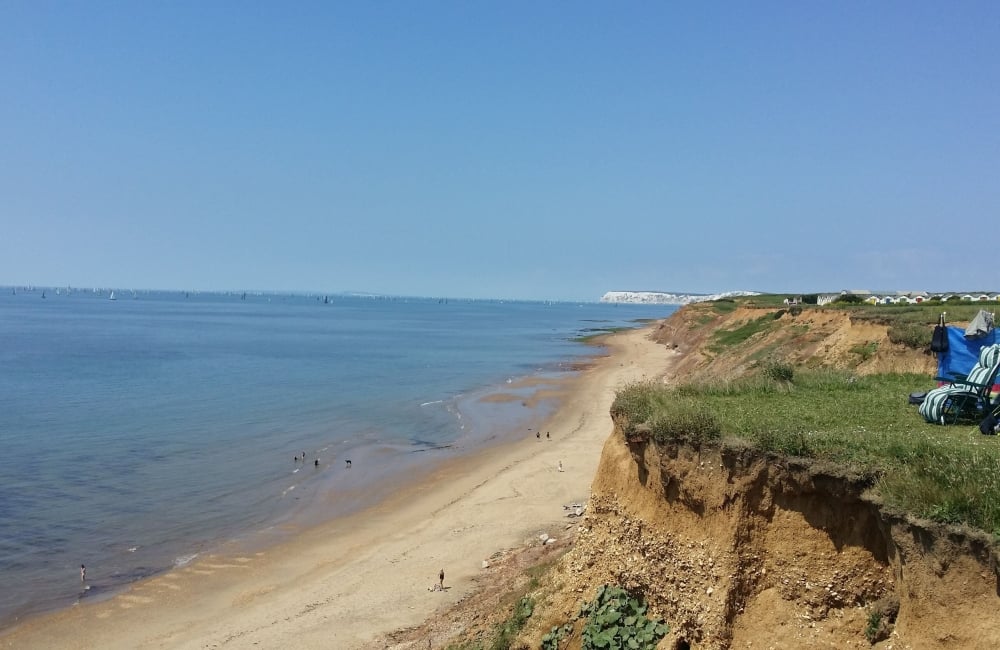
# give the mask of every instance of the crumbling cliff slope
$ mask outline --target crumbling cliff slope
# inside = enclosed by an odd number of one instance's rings
[[[673,628],[657,647],[674,649],[783,648],[1000,648],[1000,591],[996,542],[983,533],[922,522],[886,510],[872,495],[868,479],[806,460],[771,456],[731,443],[700,447],[657,443],[641,436],[627,440],[617,424],[604,449],[587,514],[581,523],[576,544],[552,572],[523,638],[528,647],[538,647],[543,633],[571,619],[602,583],[621,585],[644,595],[653,611]],[[669,381],[739,375],[767,358],[800,365],[848,367],[859,373],[895,371],[933,373],[934,358],[889,342],[885,325],[852,321],[845,311],[832,310],[774,313],[774,323],[723,352],[711,349],[717,331],[736,329],[767,314],[766,310],[741,308],[722,314],[702,305],[684,308],[655,329],[654,337],[684,353]],[[559,647],[580,648],[579,629]]]

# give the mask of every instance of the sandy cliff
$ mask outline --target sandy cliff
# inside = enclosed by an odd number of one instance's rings
[[[537,647],[542,634],[571,618],[602,583],[618,584],[645,594],[652,610],[673,628],[658,648],[776,648],[1000,648],[1000,586],[994,542],[976,531],[951,529],[889,513],[868,496],[867,482],[840,470],[800,460],[770,457],[746,448],[661,445],[642,437],[628,441],[617,424],[604,448],[589,507],[575,545],[551,574],[549,588],[539,592],[539,606],[522,638],[529,647]],[[736,376],[766,357],[801,364],[852,367],[858,372],[893,371],[932,372],[933,358],[889,343],[884,325],[854,322],[841,310],[808,310],[796,315],[786,312],[774,319],[779,323],[720,355],[710,350],[714,330],[735,328],[777,310],[739,309],[723,315],[702,306],[684,309],[654,329],[654,338],[684,353],[669,381],[687,377]],[[868,359],[859,359],[856,346],[876,342]],[[564,647],[579,648],[579,626]]]

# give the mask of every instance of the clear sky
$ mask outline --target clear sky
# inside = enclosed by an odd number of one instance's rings
[[[595,300],[607,290],[721,291],[742,289],[795,292],[853,289],[1000,289],[994,228],[1000,218],[1000,2],[400,2],[131,2],[8,0],[0,4],[0,283],[141,288],[357,291],[411,295]]]

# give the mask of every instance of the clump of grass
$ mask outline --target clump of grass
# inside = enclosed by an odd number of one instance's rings
[[[755,319],[751,320],[737,328],[730,330],[718,330],[713,333],[713,341],[707,348],[713,352],[720,352],[725,349],[739,344],[745,341],[756,334],[765,331],[770,327],[774,320],[773,314],[769,313]]]
[[[553,558],[525,568],[524,573],[529,579],[526,589],[529,593],[539,588],[542,584],[541,579],[557,562],[557,558]]]
[[[739,305],[732,299],[720,299],[710,303],[712,310],[719,314],[729,313],[735,310]]]
[[[928,381],[922,375],[886,374],[857,377],[846,372],[827,369],[797,369],[794,384],[759,375],[731,381],[670,387],[656,384],[635,384],[620,391],[611,411],[627,435],[638,427],[649,428],[655,441],[687,441],[699,444],[723,438],[738,438],[765,452],[819,459],[836,463],[869,478],[887,506],[941,522],[965,524],[1000,536],[1000,445],[998,440],[961,427],[946,427],[925,423],[914,408],[907,404],[906,395]]]
[[[895,597],[888,597],[875,602],[869,611],[866,627],[864,633],[867,640],[873,645],[878,642],[889,638],[894,624],[898,615],[899,603]]]
[[[874,644],[877,640],[877,632],[881,626],[882,616],[880,612],[876,611],[869,612],[869,615],[867,625],[865,631],[865,636],[869,643]]]
[[[878,347],[878,341],[869,341],[869,342],[857,344],[850,348],[850,352],[859,356],[862,362],[867,361],[877,353]]]
[[[721,428],[719,422],[713,414],[692,400],[680,400],[673,403],[666,412],[658,414],[649,425],[654,439],[659,442],[684,442],[695,445],[721,438]]]
[[[510,650],[515,639],[533,613],[535,604],[532,598],[524,595],[517,603],[511,616],[495,628],[493,640],[489,646],[489,650]]]
[[[778,361],[771,361],[763,365],[762,370],[762,375],[770,380],[780,382],[793,382],[794,370],[790,364]]]
[[[654,384],[649,382],[635,382],[627,385],[618,391],[610,409],[612,419],[622,427],[624,434],[629,435],[635,433],[636,427],[652,420],[653,415],[663,407],[663,398],[667,395]]]
[[[887,334],[890,341],[895,344],[902,344],[910,348],[917,349],[922,349],[930,347],[933,329],[927,325],[912,323],[903,323],[889,327]]]

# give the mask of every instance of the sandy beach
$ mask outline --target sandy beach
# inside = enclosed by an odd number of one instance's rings
[[[542,427],[552,438],[534,436],[446,463],[415,485],[408,485],[372,509],[310,529],[287,541],[257,552],[207,555],[187,566],[135,584],[125,592],[103,602],[87,603],[30,620],[0,637],[0,648],[367,648],[380,633],[418,624],[469,593],[483,560],[500,550],[522,546],[543,532],[557,538],[568,522],[562,505],[587,500],[604,441],[611,431],[609,408],[617,388],[628,382],[661,376],[668,370],[675,353],[650,341],[648,327],[607,336],[608,353],[573,379],[559,409]],[[441,569],[445,571],[444,591],[431,591]]]

